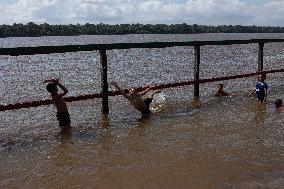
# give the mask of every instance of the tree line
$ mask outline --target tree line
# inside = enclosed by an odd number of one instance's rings
[[[101,24],[92,24],[88,23],[81,25],[83,24],[55,25],[51,25],[46,23],[42,24],[37,24],[30,22],[26,24],[21,24],[21,23],[10,25],[0,25],[0,37],[28,37],[51,36],[64,36],[87,35],[113,35],[136,34],[185,34],[208,33],[284,33],[284,27],[260,26],[225,25],[215,26],[199,25],[195,24],[191,25],[185,23],[181,24],[138,24],[140,23],[132,24],[120,24],[112,25],[100,23]]]

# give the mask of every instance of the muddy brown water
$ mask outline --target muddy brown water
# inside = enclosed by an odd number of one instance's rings
[[[148,117],[142,117],[120,96],[110,98],[110,114],[106,116],[101,115],[101,100],[97,99],[68,103],[73,129],[60,136],[53,105],[12,111],[0,112],[0,188],[194,188],[198,189],[227,188],[284,188],[284,140],[283,136],[284,112],[275,112],[274,101],[277,97],[284,99],[284,73],[267,75],[269,90],[267,104],[258,104],[254,98],[246,97],[255,84],[256,77],[222,82],[226,91],[236,93],[234,97],[214,98],[215,83],[202,84],[200,102],[197,106],[192,103],[193,87],[189,86],[162,90],[162,94],[155,96],[151,109],[154,113]],[[72,53],[12,57],[8,56],[0,56],[0,68],[1,104],[5,104],[38,99],[47,99],[48,95],[42,82],[46,78],[53,76],[59,77],[62,82],[69,90],[69,96],[100,92],[100,73],[99,54],[95,52],[78,52]],[[115,80],[125,87],[134,87],[189,80],[193,78],[193,47],[174,47],[161,49],[136,49],[108,51],[109,69],[109,81]],[[198,34],[196,35],[141,35],[107,36],[48,37],[30,38],[8,38],[0,39],[0,47],[104,43],[159,41],[218,40],[229,39],[274,38],[284,38],[284,34]],[[254,72],[257,68],[258,44],[249,45],[207,46],[201,48],[201,78]],[[264,51],[264,69],[284,68],[284,43],[265,44]]]

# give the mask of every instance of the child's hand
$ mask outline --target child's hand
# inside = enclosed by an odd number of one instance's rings
[[[154,92],[156,93],[161,93],[161,90],[159,89]]]
[[[59,79],[57,78],[50,78],[52,79],[48,79],[43,82],[45,83],[49,82],[58,83],[59,81]]]

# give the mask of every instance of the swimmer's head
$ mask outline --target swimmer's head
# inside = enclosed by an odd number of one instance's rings
[[[276,107],[277,108],[281,107],[283,104],[282,100],[280,99],[276,99],[275,103]]]
[[[56,84],[54,83],[48,83],[46,87],[47,91],[50,93],[54,93],[58,92],[58,89]]]
[[[266,78],[266,74],[262,74],[258,76],[258,81],[259,81],[263,82]]]
[[[220,83],[218,85],[217,83],[217,88],[221,90],[223,90],[224,85]]]

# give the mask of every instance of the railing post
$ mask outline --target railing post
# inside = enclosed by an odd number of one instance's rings
[[[108,92],[108,88],[107,71],[107,59],[106,50],[99,50],[100,55],[101,69],[101,92],[107,94]],[[106,96],[102,98],[102,113],[104,114],[108,114],[109,112],[108,96]]]
[[[195,54],[194,61],[194,79],[195,81],[199,80],[200,66],[200,46],[194,46],[194,56]],[[194,84],[194,97],[200,98],[199,97],[199,84]]]
[[[258,58],[258,71],[262,71],[263,69],[263,52],[264,44],[265,43],[262,42],[258,43],[259,47]]]

